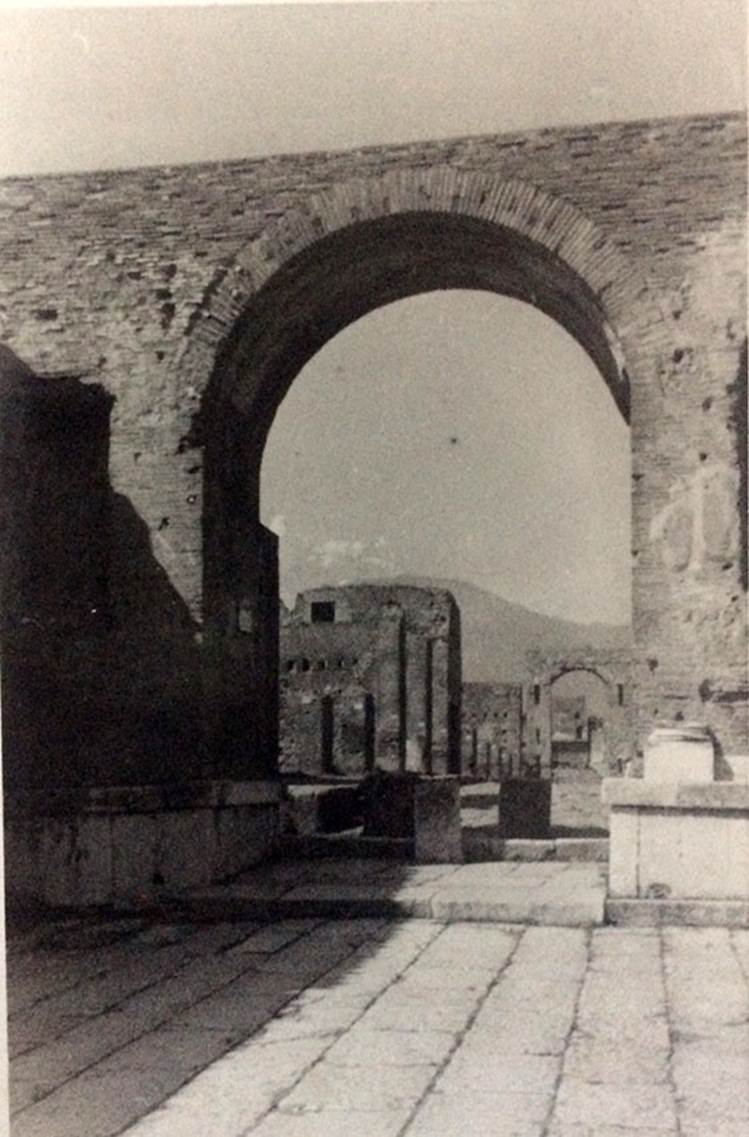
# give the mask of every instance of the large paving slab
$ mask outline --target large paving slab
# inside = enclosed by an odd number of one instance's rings
[[[253,919],[319,917],[425,918],[442,922],[477,921],[586,927],[603,922],[605,894],[605,866],[593,863],[520,862],[414,866],[396,862],[349,859],[311,861],[289,860],[253,869],[230,882],[187,892],[171,899],[185,917],[212,917]]]
[[[9,947],[12,1137],[345,1137],[355,1133],[398,1137],[744,1137],[749,1116],[749,931],[736,929],[559,927],[473,922],[297,919],[273,922],[165,925],[134,921],[59,921],[30,936],[11,938]]]

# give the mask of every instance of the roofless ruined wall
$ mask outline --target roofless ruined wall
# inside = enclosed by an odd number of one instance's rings
[[[72,774],[62,761],[62,780],[159,780],[159,761],[140,745],[152,728],[137,721],[141,702],[170,739],[169,776],[179,767],[178,744],[191,771],[253,778],[273,769],[275,548],[259,523],[258,486],[263,444],[276,407],[301,366],[332,334],[373,306],[429,288],[486,287],[536,304],[574,333],[593,357],[631,425],[633,461],[634,709],[639,737],[657,720],[694,717],[710,724],[726,753],[747,748],[744,279],[745,125],[739,115],[606,125],[229,163],[7,180],[0,187],[3,245],[1,338],[38,374],[75,376],[114,398],[109,423],[109,478],[117,510],[106,521],[129,590],[110,644],[138,642],[144,654],[144,697],[116,705],[106,684],[91,694],[90,713],[107,724],[107,759],[81,756]],[[149,633],[130,634],[141,598],[153,614]],[[189,641],[190,667],[176,681],[174,665]]]

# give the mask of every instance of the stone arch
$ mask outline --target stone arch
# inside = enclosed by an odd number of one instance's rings
[[[538,760],[542,769],[552,771],[554,718],[553,702],[555,684],[564,676],[582,672],[594,676],[607,691],[608,709],[603,725],[604,753],[606,760],[605,773],[621,773],[631,756],[634,738],[634,724],[632,720],[632,654],[620,649],[580,650],[563,653],[530,653],[528,660],[529,671],[533,677],[526,689],[526,737],[531,750],[535,741]]]
[[[575,326],[572,312],[549,311],[583,344],[603,371],[621,408],[627,413],[632,381],[643,371],[651,371],[653,357],[664,355],[670,342],[671,321],[644,276],[610,240],[570,199],[554,196],[528,182],[441,167],[393,171],[376,178],[351,180],[311,199],[307,208],[291,210],[249,241],[215,277],[190,319],[184,347],[176,362],[179,397],[196,407],[220,364],[238,341],[238,327],[248,318],[250,306],[279,272],[326,240],[346,232],[363,237],[365,226],[398,218],[448,217],[487,226],[507,237],[526,242],[525,250],[516,246],[513,255],[536,248],[548,253],[547,268],[563,266],[588,289],[587,303],[597,308],[605,348]],[[523,298],[547,312],[549,299],[530,290]],[[393,295],[398,298],[427,289],[402,282]],[[615,390],[614,368],[627,376],[620,391]],[[238,398],[239,405],[247,407],[247,394]],[[613,359],[605,360],[606,348]],[[475,282],[464,287],[482,287]]]
[[[177,399],[188,447],[203,446],[203,576],[194,582],[193,595],[199,596],[209,660],[223,659],[224,667],[211,667],[209,699],[223,722],[254,701],[252,719],[269,720],[257,710],[259,700],[272,707],[277,665],[272,660],[277,633],[264,603],[277,586],[274,566],[275,539],[259,521],[260,468],[265,441],[278,406],[304,364],[342,328],[377,307],[425,291],[463,287],[497,292],[532,304],[557,321],[578,340],[596,364],[626,420],[637,405],[637,390],[650,383],[658,360],[668,348],[669,327],[645,279],[590,219],[568,200],[555,197],[528,183],[436,167],[392,172],[380,178],[347,182],[311,202],[306,210],[291,212],[251,240],[214,281],[194,315],[176,373]],[[255,632],[236,646],[236,608],[256,609]],[[258,734],[246,726],[247,714],[239,712],[237,731],[242,738]],[[194,482],[186,499],[196,501]]]

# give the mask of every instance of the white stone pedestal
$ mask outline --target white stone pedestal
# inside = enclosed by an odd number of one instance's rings
[[[656,785],[640,779],[606,779],[603,784],[603,798],[610,806],[609,897],[670,901],[684,899],[749,901],[749,784],[720,782],[704,785]]]
[[[712,783],[714,779],[714,748],[712,739],[704,727],[698,724],[688,724],[678,727],[657,727],[648,738],[644,753],[644,780],[649,783],[664,784],[701,784]]]

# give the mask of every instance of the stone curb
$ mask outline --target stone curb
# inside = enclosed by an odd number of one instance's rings
[[[607,899],[605,906],[606,922],[617,926],[644,927],[668,926],[749,928],[749,902],[737,900],[663,900],[630,898],[626,899]]]
[[[531,903],[525,899],[497,901],[469,897],[463,898],[440,897],[439,893],[398,897],[370,895],[330,897],[316,894],[310,888],[307,895],[267,899],[237,895],[217,896],[212,893],[171,900],[168,908],[180,921],[269,920],[308,918],[341,919],[359,918],[432,920],[440,923],[475,922],[573,927],[592,927],[602,925],[604,917],[604,897],[576,900],[540,899]]]

